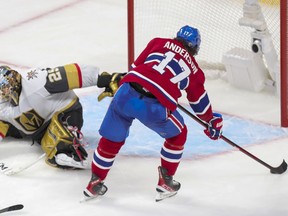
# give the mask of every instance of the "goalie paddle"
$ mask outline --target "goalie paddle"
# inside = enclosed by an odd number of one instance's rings
[[[256,161],[263,165],[267,168],[271,170],[269,171],[273,174],[280,174],[284,173],[287,169],[287,164],[284,159],[280,166],[276,167],[273,167],[252,154],[238,145],[223,135],[221,135],[221,139],[232,146],[235,147],[242,152]],[[181,110],[194,120],[206,128],[207,126],[207,124],[194,115],[182,106],[178,104],[178,108]]]
[[[8,212],[12,211],[19,210],[23,209],[24,205],[20,204],[16,204],[18,205],[12,205],[14,206],[7,207],[3,209],[0,209],[0,213]]]

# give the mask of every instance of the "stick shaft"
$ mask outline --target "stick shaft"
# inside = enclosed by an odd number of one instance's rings
[[[242,152],[253,159],[271,170],[275,169],[274,168],[257,157],[241,147],[223,135],[221,137],[222,141],[223,140],[227,143],[234,147],[235,147]],[[188,115],[189,116],[194,120],[200,124],[204,127],[207,128],[207,124],[199,119],[198,117],[194,115],[182,106],[178,104],[178,108]]]
[[[47,155],[45,154],[47,153],[44,153],[35,160],[23,166],[13,168],[13,167],[10,169],[4,171],[3,173],[8,176],[14,175],[19,173],[29,168],[34,165],[38,162]]]

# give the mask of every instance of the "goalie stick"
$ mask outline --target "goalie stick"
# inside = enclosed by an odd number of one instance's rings
[[[12,206],[1,209],[0,208],[0,213],[3,213],[11,211],[19,210],[23,209],[24,205],[20,204],[16,204],[18,205],[12,205]]]
[[[46,154],[45,152],[44,154],[40,155],[37,159],[23,166],[16,167],[12,168],[14,167],[9,168],[11,167],[4,167],[5,169],[1,172],[8,176],[14,175],[19,173],[29,168],[34,165],[38,162],[47,155]]]
[[[221,135],[221,139],[232,146],[235,147],[242,152],[251,158],[258,162],[264,166],[269,169],[272,174],[280,174],[284,173],[287,169],[287,164],[283,158],[283,162],[277,167],[273,167],[270,165],[266,163],[257,157],[246,150],[239,146],[235,143],[223,135]],[[194,120],[200,124],[204,127],[207,128],[207,124],[194,115],[182,106],[178,104],[177,107],[181,110]]]

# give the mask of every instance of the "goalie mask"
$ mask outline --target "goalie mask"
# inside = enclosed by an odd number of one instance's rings
[[[0,66],[0,100],[1,104],[3,102],[10,101],[10,102],[13,106],[17,106],[19,103],[19,97],[21,90],[21,75],[16,71],[7,66]]]

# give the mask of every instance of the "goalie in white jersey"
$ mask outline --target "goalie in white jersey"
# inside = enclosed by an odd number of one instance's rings
[[[80,130],[83,125],[83,115],[82,106],[77,96],[72,89],[97,85],[99,71],[98,67],[74,64],[70,64],[53,68],[38,69],[22,72],[16,71],[7,66],[0,66],[0,141],[8,136],[18,138],[30,137],[39,143],[46,154],[46,162],[50,165],[63,168],[86,168],[87,164],[87,153],[82,145],[83,136]],[[108,96],[112,96],[109,92],[105,92]]]

